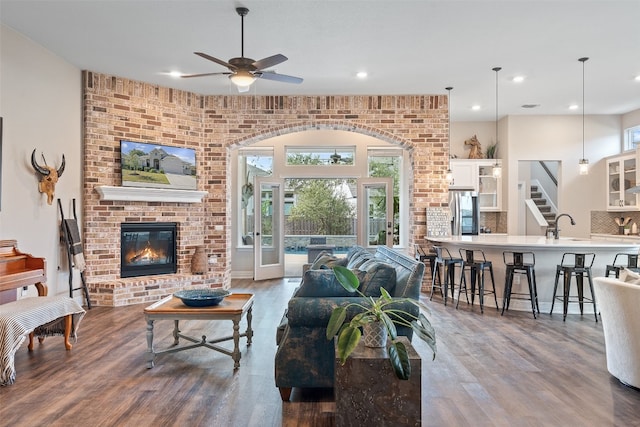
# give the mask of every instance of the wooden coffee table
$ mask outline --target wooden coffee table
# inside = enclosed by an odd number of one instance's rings
[[[239,293],[229,295],[219,305],[207,307],[191,307],[184,305],[182,301],[172,295],[165,298],[144,309],[145,318],[147,323],[147,368],[153,368],[155,356],[159,354],[175,352],[200,347],[205,347],[231,356],[234,361],[234,369],[239,368],[241,356],[239,348],[239,337],[247,337],[247,346],[251,345],[253,333],[251,326],[254,295]],[[179,320],[233,320],[233,335],[208,341],[204,334],[201,339],[190,337],[180,333]],[[174,342],[170,348],[154,351],[153,340],[154,320],[174,319],[174,328],[173,332]],[[233,351],[214,344],[233,339],[234,347]],[[239,323],[246,313],[247,328],[245,333],[239,333]],[[195,344],[177,347],[180,337]]]

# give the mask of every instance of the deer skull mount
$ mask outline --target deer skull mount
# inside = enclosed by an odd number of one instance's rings
[[[52,204],[55,191],[55,186],[59,179],[62,175],[65,168],[65,157],[63,153],[62,158],[62,163],[58,169],[46,165],[46,159],[45,162],[45,166],[40,166],[35,159],[36,150],[34,149],[31,156],[31,162],[34,169],[39,174],[39,183],[38,187],[40,192],[47,194],[47,202],[50,206]]]

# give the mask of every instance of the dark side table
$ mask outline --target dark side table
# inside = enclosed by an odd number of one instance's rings
[[[404,343],[409,354],[411,373],[409,380],[401,380],[396,377],[388,357],[387,348],[373,348],[365,347],[362,340],[343,366],[340,361],[336,351],[335,380],[334,390],[336,405],[336,414],[335,423],[336,427],[369,425],[374,426],[421,426],[421,359],[406,337],[398,337]]]

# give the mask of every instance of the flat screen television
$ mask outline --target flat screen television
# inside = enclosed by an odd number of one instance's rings
[[[156,188],[190,190],[197,190],[196,173],[196,154],[194,149],[168,146],[155,143],[144,143],[125,140],[121,140],[121,164],[122,186]]]

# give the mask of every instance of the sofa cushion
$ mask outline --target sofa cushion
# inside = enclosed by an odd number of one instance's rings
[[[371,259],[364,262],[359,268],[359,270],[365,272],[364,277],[360,278],[360,286],[359,290],[366,296],[380,296],[381,294],[380,288],[384,287],[392,296],[394,292],[396,284],[396,270],[392,265],[386,262],[375,259]]]
[[[357,253],[352,257],[349,260],[346,266],[348,268],[353,270],[359,268],[362,264],[368,260],[372,259],[375,256],[367,251],[363,251],[358,253]]]
[[[637,273],[626,268],[624,268],[620,271],[619,276],[619,280],[624,281],[622,282],[638,285],[640,285],[640,274]]]
[[[320,269],[316,270],[309,270],[305,273],[302,284],[295,293],[295,297],[343,297],[357,295],[348,291],[340,284],[332,270],[326,269]],[[359,270],[351,270],[356,274],[361,284],[365,279],[367,272]]]
[[[347,260],[351,260],[351,258],[357,254],[364,252],[366,252],[365,248],[361,246],[356,245],[349,248],[346,255]]]
[[[314,270],[317,269],[326,268],[330,269],[337,265],[343,266],[346,265],[346,258],[342,257],[338,257],[334,255],[327,251],[321,251],[318,255],[313,262],[310,269]]]

